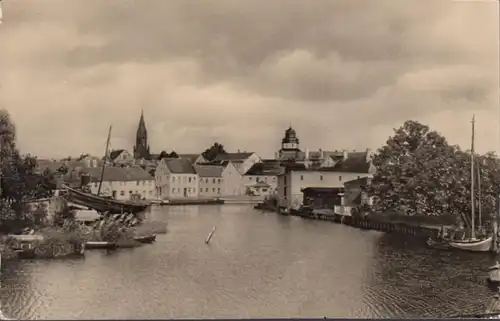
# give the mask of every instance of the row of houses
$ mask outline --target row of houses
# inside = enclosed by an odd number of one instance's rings
[[[346,182],[372,177],[375,171],[371,158],[370,150],[359,152],[316,150],[299,150],[299,141],[294,130],[290,128],[285,131],[285,136],[282,141],[281,148],[274,159],[263,159],[253,152],[243,152],[219,154],[214,160],[209,162],[200,154],[179,154],[177,158],[164,158],[160,160],[155,157],[151,160],[137,159],[126,150],[113,151],[108,157],[109,163],[102,173],[103,160],[89,155],[84,155],[74,160],[68,159],[61,161],[39,161],[39,171],[48,170],[52,172],[59,184],[81,185],[83,175],[91,178],[85,183],[93,193],[97,193],[102,174],[101,193],[122,200],[134,198],[138,196],[143,199],[160,199],[164,200],[224,198],[252,195],[264,197],[270,195],[276,195],[280,205],[288,208],[302,205],[306,200],[304,191],[317,190],[328,190],[336,195],[340,194]]]
[[[130,199],[135,194],[144,199],[160,199],[169,200],[178,199],[238,197],[244,195],[266,196],[276,195],[281,205],[288,207],[300,206],[304,201],[304,188],[343,188],[345,182],[372,176],[375,171],[368,152],[343,153],[341,159],[335,154],[318,166],[314,166],[309,160],[297,161],[284,165],[283,160],[269,160],[257,158],[256,153],[232,153],[208,163],[200,158],[165,158],[157,162],[153,171],[149,171],[138,165],[122,166],[108,166],[102,174],[102,163],[89,164],[84,161],[39,162],[39,165],[44,166],[59,175],[61,183],[79,186],[81,182],[81,176],[85,174],[90,177],[88,186],[93,193],[97,193],[101,176],[103,174],[101,193],[122,200]]]

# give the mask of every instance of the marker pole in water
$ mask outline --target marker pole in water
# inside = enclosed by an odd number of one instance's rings
[[[212,231],[210,233],[205,241],[205,244],[209,244],[210,241],[216,229],[216,227],[214,226]]]

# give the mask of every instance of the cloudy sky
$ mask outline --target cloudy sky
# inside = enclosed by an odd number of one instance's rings
[[[396,127],[409,118],[423,122],[447,136],[451,142],[467,147],[470,143],[470,118],[474,112],[478,121],[477,144],[479,150],[498,150],[498,13],[495,1],[395,0],[237,0],[3,0],[3,22],[0,26],[0,107],[9,110],[17,126],[19,147],[26,152],[45,157],[76,156],[84,152],[102,155],[109,124],[113,125],[112,148],[132,148],[140,112],[144,110],[152,151],[198,152],[217,140],[231,150],[252,150],[265,157],[273,156],[289,123],[296,128],[302,147],[359,150],[381,146]]]

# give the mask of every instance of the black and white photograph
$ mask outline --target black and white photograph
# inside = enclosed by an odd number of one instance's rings
[[[500,0],[0,0],[0,320],[157,319],[281,319],[500,318]]]

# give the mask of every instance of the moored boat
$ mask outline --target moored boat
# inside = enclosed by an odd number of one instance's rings
[[[143,236],[134,237],[134,240],[140,243],[146,244],[150,244],[156,241],[156,234],[151,234],[153,235]]]
[[[85,248],[86,250],[97,249],[115,249],[117,248],[117,244],[115,242],[99,241],[89,241],[85,243]]]
[[[488,270],[488,282],[495,284],[500,284],[500,265],[498,261],[495,264],[495,265],[489,267]]]
[[[451,248],[467,251],[474,252],[487,252],[491,251],[492,246],[493,242],[493,236],[487,236],[479,239],[467,239],[460,241],[451,241],[448,243]]]
[[[107,212],[110,214],[130,213],[135,214],[145,211],[150,206],[150,202],[136,201],[122,201],[104,197],[81,191],[65,186],[68,193],[64,196],[69,201],[95,210],[99,212]]]

